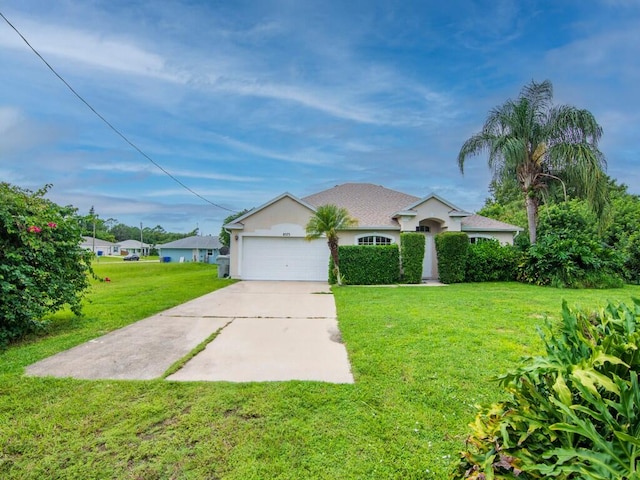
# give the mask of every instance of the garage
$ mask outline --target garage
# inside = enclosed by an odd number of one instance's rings
[[[240,275],[243,280],[284,280],[307,281],[327,281],[328,276],[329,250],[325,240],[321,239],[310,241],[297,237],[256,237],[246,236],[242,238]]]

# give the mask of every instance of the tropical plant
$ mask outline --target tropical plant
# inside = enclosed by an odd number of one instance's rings
[[[559,181],[566,197],[568,191],[574,196],[586,198],[600,217],[603,213],[607,202],[607,178],[604,172],[606,161],[597,146],[603,130],[589,111],[566,105],[556,106],[552,105],[553,89],[550,81],[540,83],[532,82],[523,88],[517,100],[509,100],[489,113],[481,131],[465,141],[458,155],[458,165],[462,174],[467,157],[488,152],[488,164],[496,179],[516,179],[524,197],[531,244],[536,242],[538,208],[546,193]]]
[[[339,266],[339,252],[338,254],[339,239],[338,232],[356,225],[357,221],[351,217],[346,209],[332,204],[326,204],[318,207],[313,215],[309,220],[306,226],[306,239],[310,241],[326,235],[328,245],[333,263],[333,269],[338,285],[342,285]]]
[[[471,427],[472,431],[453,479],[537,479],[541,478],[603,480],[637,480],[640,476],[640,390],[638,382],[640,367],[640,300],[631,307],[612,303],[598,312],[574,311],[563,304],[562,320],[557,325],[547,321],[545,330],[540,333],[546,349],[546,355],[526,360],[514,371],[502,377],[500,382],[508,394],[508,400],[481,409]]]
[[[43,317],[68,305],[74,313],[79,314],[81,309],[81,299],[89,284],[88,276],[92,273],[90,263],[93,253],[80,247],[81,239],[81,218],[73,207],[62,207],[44,198],[48,187],[33,192],[0,182],[0,299],[0,347],[44,325]]]

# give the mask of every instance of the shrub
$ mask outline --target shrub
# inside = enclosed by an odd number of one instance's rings
[[[549,285],[562,288],[610,288],[621,287],[624,283],[620,274],[623,266],[623,258],[620,253],[597,242],[576,234],[576,236],[548,234],[539,238],[537,243],[531,246],[520,268],[519,277],[522,281],[539,285]]]
[[[469,240],[467,235],[462,232],[444,232],[436,235],[435,239],[438,263],[438,267],[440,280],[444,283],[459,283],[465,280],[466,262],[469,245]]]
[[[506,390],[507,400],[482,409],[470,426],[472,431],[453,478],[485,479],[522,479],[545,478],[572,479],[637,479],[640,449],[640,389],[638,384],[640,335],[640,301],[636,300],[632,309],[623,304],[610,304],[599,312],[591,313],[570,310],[564,302],[561,322],[556,326],[547,321],[545,329],[540,333],[546,348],[546,355],[525,361],[515,370],[500,379],[501,386]]]
[[[627,279],[635,283],[640,283],[640,232],[629,236],[625,250],[625,274]]]
[[[521,252],[511,245],[506,245],[502,246],[497,240],[491,239],[487,239],[477,243],[469,245],[465,281],[470,282],[505,281],[516,281],[518,269],[521,257]]]
[[[403,281],[410,284],[414,284],[421,283],[424,256],[425,252],[425,236],[420,233],[411,233],[401,233],[401,256],[403,276]]]
[[[381,246],[359,246],[351,245],[339,246],[340,270],[344,284],[359,285],[390,284],[397,283],[400,277],[399,268],[399,250],[397,244]],[[329,272],[329,283],[336,283],[332,259],[330,259]]]
[[[89,284],[87,274],[92,272],[90,263],[93,253],[80,247],[81,239],[79,221],[76,210],[70,207],[61,207],[44,198],[48,186],[34,193],[5,183],[0,183],[0,299],[0,347],[44,325],[43,316],[69,305],[74,313],[79,314],[82,294]]]

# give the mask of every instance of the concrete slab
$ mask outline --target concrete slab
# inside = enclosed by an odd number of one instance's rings
[[[189,353],[212,333],[224,327],[220,334],[202,351],[169,379],[176,380],[222,380],[238,382],[263,381],[310,380],[353,384],[346,348],[340,342],[334,298],[327,283],[314,282],[239,282],[216,291],[39,362],[27,368],[26,374],[33,376],[73,377],[83,379],[157,379],[175,362]]]
[[[319,318],[336,316],[335,302],[327,284],[318,282],[278,282],[247,281],[239,282],[163,312],[163,315],[176,316],[193,316],[197,315],[236,318],[308,317]]]
[[[267,319],[247,318],[238,318],[228,325],[205,350],[192,359],[179,371],[168,377],[168,380],[187,381],[199,380],[241,382],[262,381],[309,380],[337,383],[354,383],[346,350],[341,340],[336,319],[331,318],[315,319],[303,318],[271,318]]]
[[[157,315],[135,323],[33,364],[26,369],[26,375],[35,376],[71,377],[81,379],[135,379],[142,380],[158,378],[175,362],[182,358],[213,333],[225,325],[230,320],[197,317],[180,318]]]

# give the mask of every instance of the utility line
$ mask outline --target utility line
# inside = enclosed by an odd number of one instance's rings
[[[4,20],[20,37],[24,42],[33,52],[51,71],[61,82],[105,124],[128,144],[140,154],[166,175],[185,189],[202,200],[213,206],[233,213],[237,213],[236,211],[210,201],[189,187],[155,161],[135,144],[130,140],[118,129],[113,125],[104,117],[90,104],[59,74],[27,40],[24,36],[5,16],[1,11],[0,15]]]

